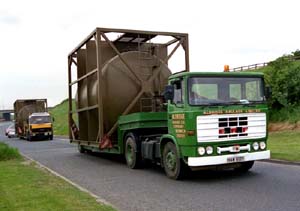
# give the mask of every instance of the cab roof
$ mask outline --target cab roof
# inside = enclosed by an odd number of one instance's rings
[[[31,117],[36,116],[49,116],[51,115],[47,112],[41,112],[37,113],[33,113],[30,115]]]
[[[168,78],[170,79],[174,79],[180,77],[193,76],[206,77],[263,77],[264,74],[260,72],[190,72],[182,71],[184,72],[175,73]]]

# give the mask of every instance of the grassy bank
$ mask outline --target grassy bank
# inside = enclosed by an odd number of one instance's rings
[[[54,135],[68,135],[68,101],[67,99],[63,101],[62,102],[51,109],[50,112],[55,121],[54,120],[53,127],[54,131]],[[73,108],[75,108],[75,103],[73,100]],[[75,120],[76,122],[76,117]]]
[[[295,124],[298,122],[300,122],[300,106],[290,106],[290,107],[278,109],[271,109],[270,112],[270,121],[274,123],[281,122],[287,122],[291,124]]]
[[[22,159],[16,150],[11,150],[11,153],[6,153],[7,155],[0,163],[0,167],[1,171],[0,176],[0,210],[13,211],[34,211],[47,210],[55,211],[53,210],[76,211],[94,210],[101,211],[110,211],[114,210],[113,208],[97,203],[95,199],[90,196],[86,193],[79,191],[79,190],[63,180],[54,176],[47,171],[37,168],[34,163]],[[0,154],[2,154],[4,148],[12,149],[0,143]]]
[[[300,162],[300,131],[285,131],[283,132],[274,132],[269,134],[268,145],[268,147],[271,151],[271,157],[274,159],[286,160],[291,161],[295,161]]]

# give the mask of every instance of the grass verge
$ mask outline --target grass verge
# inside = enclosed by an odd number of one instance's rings
[[[47,171],[36,167],[34,163],[22,160],[19,155],[13,159],[2,161],[0,161],[0,167],[1,171],[0,176],[0,210],[13,211],[57,211],[63,210],[66,211],[83,211],[87,210],[92,211],[113,211],[114,209],[108,206],[99,203],[92,197],[86,193],[82,192],[73,186],[61,179],[54,176]],[[2,151],[0,150],[0,155]]]
[[[283,132],[277,132],[269,133],[268,143],[268,147],[271,151],[271,158],[276,159],[291,161],[300,162],[300,131],[285,131]]]
[[[0,161],[3,161],[8,160],[21,158],[21,157],[17,149],[16,148],[12,148],[7,145],[3,143],[0,143]]]

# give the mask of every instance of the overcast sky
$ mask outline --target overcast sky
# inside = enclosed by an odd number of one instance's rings
[[[0,15],[0,109],[11,108],[14,101],[21,98],[47,98],[51,107],[67,97],[67,54],[96,27],[135,29],[159,31],[168,31],[189,33],[190,55],[190,71],[222,71],[225,64],[235,67],[245,65],[269,61],[300,48],[300,34],[299,19],[300,1],[282,0],[278,1],[256,0],[245,1],[221,0],[198,1],[160,0],[145,1],[139,0],[132,1],[128,0],[89,0],[79,1],[53,0],[49,1],[19,0],[1,1]]]

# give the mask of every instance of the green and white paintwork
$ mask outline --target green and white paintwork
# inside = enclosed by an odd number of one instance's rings
[[[180,104],[167,103],[167,112],[146,112],[134,113],[120,116],[118,122],[118,148],[99,150],[102,152],[107,152],[111,153],[124,154],[125,137],[129,132],[146,129],[165,128],[166,134],[160,135],[160,151],[162,156],[164,144],[170,141],[176,146],[177,153],[183,161],[191,167],[196,167],[200,166],[226,164],[229,158],[241,156],[245,159],[242,161],[250,161],[262,159],[266,159],[270,157],[270,152],[267,148],[263,149],[254,150],[252,144],[255,142],[263,142],[267,143],[267,134],[263,137],[255,138],[239,139],[227,141],[203,141],[199,142],[197,139],[197,117],[213,115],[224,112],[225,114],[231,111],[237,116],[251,114],[249,111],[255,111],[252,113],[257,113],[268,115],[268,108],[266,102],[257,104],[238,104],[210,106],[210,105],[193,106],[188,103],[188,78],[193,77],[232,77],[236,78],[255,77],[263,78],[263,74],[259,73],[223,72],[217,73],[205,72],[207,73],[185,72],[172,75],[169,79],[169,84],[179,79],[183,81],[183,102]],[[185,117],[179,120],[184,122],[183,130],[185,134],[184,137],[177,137],[176,132],[176,128],[174,128],[172,116],[178,114]],[[218,154],[218,147],[229,148],[237,145],[249,149],[239,153],[223,152]],[[205,147],[210,146],[214,148],[212,154],[199,155],[198,150],[200,146]],[[166,156],[170,169],[174,164],[174,154],[170,153]],[[267,118],[265,118],[265,127],[267,124]],[[188,130],[192,134],[187,134]]]

